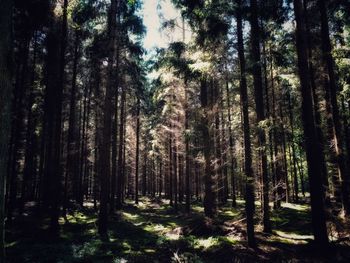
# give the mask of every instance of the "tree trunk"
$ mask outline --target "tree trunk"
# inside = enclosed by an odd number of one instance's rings
[[[213,177],[215,176],[213,167],[212,162],[214,156],[213,149],[214,144],[212,128],[209,127],[213,118],[213,104],[212,99],[209,98],[207,81],[204,78],[201,82],[201,88],[200,92],[201,106],[203,110],[202,114],[201,123],[201,130],[203,138],[204,145],[203,146],[203,150],[205,162],[204,188],[204,209],[205,215],[211,218],[216,214],[215,194],[213,189],[214,185]]]
[[[236,160],[234,152],[234,141],[232,129],[231,112],[231,102],[230,98],[229,85],[228,81],[226,81],[226,91],[227,99],[226,97],[227,102],[228,114],[228,124],[229,140],[230,159],[231,169],[231,178],[232,198],[232,207],[236,207],[237,206],[236,197],[236,191],[235,176]]]
[[[265,149],[266,143],[266,139],[264,130],[259,125],[260,122],[265,120],[265,115],[264,102],[262,80],[262,75],[260,63],[261,63],[260,46],[260,32],[258,18],[258,6],[256,0],[251,0],[250,2],[251,18],[250,16],[251,34],[251,50],[253,62],[253,66],[252,71],[253,71],[254,93],[255,102],[257,119],[258,124],[258,138],[260,150],[260,160],[262,168],[263,194],[263,224],[264,232],[271,232],[270,214],[269,203],[269,183],[267,163],[267,158]]]
[[[334,62],[332,54],[332,48],[329,34],[328,17],[326,4],[325,0],[318,0],[318,4],[321,17],[321,26],[322,48],[322,53],[324,62],[325,72],[325,87],[326,93],[329,93],[329,97],[331,109],[330,115],[332,120],[332,134],[337,167],[338,176],[341,182],[341,188],[343,208],[346,215],[350,215],[349,176],[348,171],[345,160],[344,156],[343,129],[342,124],[340,118],[339,109],[337,101],[337,88],[335,72],[334,67]]]
[[[138,193],[139,175],[139,164],[140,138],[140,99],[138,96],[137,101],[137,106],[136,125],[136,154],[135,173],[135,204],[138,204]],[[161,188],[160,186],[160,190],[161,192]]]
[[[126,92],[125,87],[122,87],[121,99],[120,106],[121,107],[120,112],[119,142],[118,159],[118,166],[117,187],[117,198],[116,203],[117,209],[121,209],[123,200],[124,184],[124,175],[123,171],[124,171],[123,167],[124,159],[123,151],[124,145],[124,136],[125,114],[125,110]]]
[[[296,22],[296,43],[298,59],[298,65],[301,89],[302,101],[302,119],[304,131],[306,156],[307,156],[308,171],[310,187],[311,207],[312,222],[315,241],[320,246],[324,247],[328,246],[328,239],[325,216],[324,205],[324,194],[322,184],[321,170],[319,157],[320,149],[318,144],[316,127],[315,126],[315,118],[313,108],[312,91],[310,85],[310,79],[308,61],[305,16],[301,0],[294,0],[294,10]]]
[[[33,181],[36,174],[35,155],[36,148],[35,129],[35,125],[36,125],[32,108],[34,103],[35,96],[34,93],[34,83],[36,79],[36,69],[35,69],[37,61],[37,51],[38,53],[37,46],[38,46],[36,33],[33,40],[33,51],[32,66],[30,80],[30,88],[28,96],[27,109],[27,124],[26,137],[24,167],[23,176],[23,180],[21,192],[21,197],[20,210],[21,214],[23,211],[26,199],[28,198],[27,189],[29,185]]]
[[[7,172],[7,164],[9,140],[11,125],[12,77],[12,24],[13,2],[10,0],[2,1],[2,6],[0,10],[0,103],[1,107],[0,118],[0,189],[0,263],[5,263],[5,192]]]
[[[290,142],[292,150],[293,168],[293,172],[294,192],[294,198],[295,196],[294,202],[298,203],[299,201],[299,188],[297,172],[297,166],[296,161],[297,163],[296,156],[296,152],[294,140],[294,119],[292,105],[291,101],[291,97],[290,90],[287,95],[288,97],[288,104],[289,116],[291,131],[291,135]]]
[[[111,141],[111,127],[113,107],[112,108],[113,88],[113,77],[114,69],[113,65],[115,58],[116,25],[117,1],[111,0],[111,1],[108,19],[108,34],[109,38],[108,49],[108,66],[106,90],[104,101],[103,110],[104,114],[103,118],[102,139],[100,150],[100,185],[101,183],[100,192],[100,208],[98,222],[98,231],[103,239],[107,237],[108,211],[109,188],[111,157],[110,151]]]
[[[66,182],[72,182],[73,186],[73,196],[76,202],[79,200],[78,191],[78,186],[79,184],[78,179],[79,175],[78,158],[78,154],[79,150],[77,146],[77,136],[76,113],[76,91],[77,71],[79,60],[79,50],[80,40],[79,33],[76,29],[75,33],[74,52],[72,81],[70,98],[69,121],[68,133],[67,152],[67,161]],[[69,190],[65,188],[65,207],[69,201],[70,195]]]
[[[244,150],[245,156],[244,167],[244,171],[246,175],[246,198],[245,207],[247,222],[247,233],[248,243],[250,247],[255,247],[256,243],[254,229],[254,212],[255,208],[254,199],[254,178],[252,166],[252,159],[251,146],[250,133],[248,103],[248,97],[246,79],[246,66],[244,54],[243,30],[242,27],[242,7],[241,0],[236,0],[238,8],[236,13],[237,27],[237,44],[238,54],[240,66],[240,97],[242,109],[243,117]]]

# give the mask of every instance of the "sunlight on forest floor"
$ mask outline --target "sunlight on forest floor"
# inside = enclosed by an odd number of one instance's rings
[[[235,258],[239,260],[279,260],[292,258],[301,259],[305,257],[314,258],[318,256],[312,255],[306,244],[312,239],[309,215],[309,207],[305,205],[284,204],[280,210],[272,212],[271,219],[274,231],[271,235],[263,234],[258,230],[262,227],[256,226],[259,248],[256,252],[246,248],[245,238],[244,202],[239,201],[236,209],[231,208],[229,203],[225,206],[219,208],[217,219],[209,220],[203,216],[203,210],[199,203],[193,203],[191,216],[180,212],[176,213],[166,200],[151,200],[147,198],[141,198],[140,204],[136,206],[129,200],[125,205],[125,209],[110,217],[109,228],[109,242],[100,241],[97,233],[96,214],[92,208],[87,209],[67,215],[67,221],[61,219],[60,223],[62,227],[60,238],[54,241],[49,237],[47,229],[49,221],[44,218],[37,220],[29,215],[21,217],[7,230],[7,247],[9,262],[175,262],[228,262]],[[179,211],[184,211],[183,206],[179,204]],[[260,221],[257,217],[257,226]]]

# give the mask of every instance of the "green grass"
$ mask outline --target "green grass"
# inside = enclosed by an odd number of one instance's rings
[[[219,208],[217,218],[213,220],[206,219],[203,215],[203,209],[199,203],[193,203],[191,216],[181,213],[183,206],[179,205],[179,212],[175,213],[165,200],[156,204],[151,202],[149,198],[141,198],[140,206],[136,206],[130,201],[126,204],[124,209],[109,219],[109,241],[102,241],[97,234],[97,213],[91,209],[72,213],[67,216],[67,221],[60,219],[61,231],[59,238],[52,239],[48,231],[49,220],[45,217],[37,218],[30,216],[18,218],[7,229],[7,254],[8,262],[33,262],[43,263],[62,262],[66,263],[75,262],[173,262],[230,262],[234,259],[258,261],[268,259],[279,259],[300,258],[299,252],[312,239],[309,207],[302,205],[283,204],[282,208],[272,212],[271,217],[274,231],[273,235],[264,235],[258,232],[259,250],[254,251],[246,247],[244,213],[244,202],[239,201],[237,208],[233,209],[229,204]],[[309,257],[314,258],[309,252]]]

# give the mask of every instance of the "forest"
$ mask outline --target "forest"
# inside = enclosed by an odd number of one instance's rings
[[[350,1],[343,0],[0,0],[0,263],[157,262],[350,262]],[[161,39],[149,37],[152,48],[145,44],[152,29]],[[146,18],[155,24],[146,25]]]

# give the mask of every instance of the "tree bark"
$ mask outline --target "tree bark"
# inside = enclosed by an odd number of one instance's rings
[[[2,0],[2,6],[0,10],[0,103],[1,107],[0,118],[0,189],[0,263],[5,263],[5,193],[7,173],[7,163],[10,131],[11,129],[11,120],[12,82],[12,36],[12,24],[13,4],[13,0]]]
[[[343,129],[340,117],[339,109],[337,99],[337,86],[335,73],[334,66],[334,62],[332,54],[332,47],[329,34],[328,17],[326,4],[325,0],[318,0],[318,5],[321,17],[321,26],[322,48],[322,53],[324,62],[325,76],[325,87],[326,93],[329,93],[330,104],[331,106],[332,130],[332,135],[334,144],[334,148],[337,166],[337,170],[338,176],[341,182],[341,187],[343,208],[346,215],[350,214],[349,177],[348,171],[345,160],[344,155]]]
[[[114,68],[113,66],[115,58],[116,24],[117,5],[117,1],[111,0],[108,19],[108,34],[109,38],[108,49],[108,66],[106,90],[104,101],[103,110],[104,114],[103,118],[102,139],[100,149],[100,185],[101,183],[100,192],[100,208],[98,222],[98,231],[103,239],[107,238],[108,210],[109,187],[111,158],[110,150],[111,142],[111,127],[113,107],[112,108],[113,88],[113,74]]]
[[[263,224],[264,232],[271,232],[270,214],[269,203],[269,181],[267,163],[267,159],[265,147],[266,147],[266,137],[263,128],[259,127],[260,122],[265,120],[265,115],[264,102],[262,80],[262,75],[260,63],[261,63],[260,46],[260,32],[258,18],[258,6],[256,0],[251,0],[250,2],[251,18],[250,16],[251,34],[251,51],[253,63],[252,72],[253,70],[254,94],[255,102],[257,119],[258,125],[258,138],[260,150],[260,159],[262,170],[263,194]]]
[[[137,101],[137,105],[136,124],[136,154],[135,173],[135,204],[138,204],[138,200],[139,200],[138,196],[139,174],[139,161],[140,143],[140,99],[138,96]],[[160,177],[161,175],[161,170],[160,172]],[[160,191],[161,193],[161,189],[160,187]]]
[[[246,175],[246,198],[245,207],[247,222],[247,231],[248,245],[255,248],[256,244],[254,229],[254,212],[255,208],[254,199],[254,178],[252,166],[251,139],[250,138],[249,114],[248,107],[249,109],[246,77],[246,65],[244,53],[243,31],[242,26],[242,5],[241,0],[236,0],[238,8],[236,13],[237,29],[237,45],[240,68],[240,97],[242,109],[243,121],[244,147],[244,171]]]
[[[309,180],[310,184],[311,210],[313,230],[314,237],[317,244],[323,247],[328,246],[328,239],[325,216],[324,205],[324,194],[322,184],[321,170],[319,156],[320,150],[317,139],[317,133],[315,125],[315,118],[313,109],[312,92],[310,85],[310,76],[308,63],[305,15],[301,0],[294,0],[294,11],[296,22],[296,43],[298,59],[298,65],[302,99],[302,118],[305,141],[305,148],[307,159]]]

